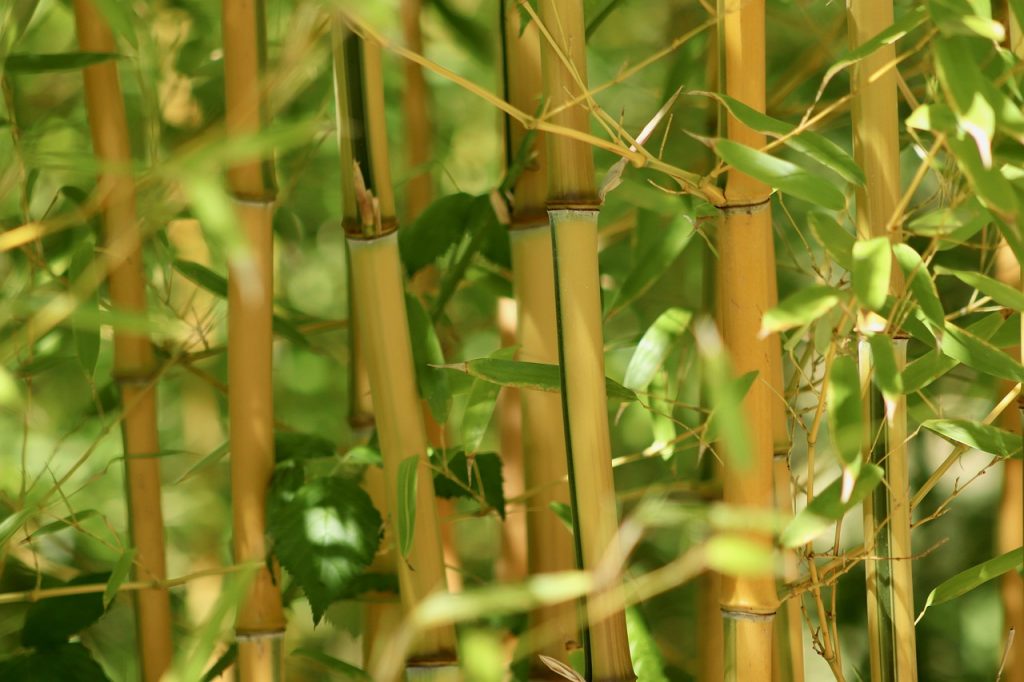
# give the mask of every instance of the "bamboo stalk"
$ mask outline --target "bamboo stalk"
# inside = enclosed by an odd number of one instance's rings
[[[242,233],[248,246],[248,258],[229,262],[228,366],[231,473],[235,561],[266,561],[269,551],[265,537],[265,496],[274,465],[272,364],[273,248],[272,224],[275,192],[271,159],[257,159],[229,168],[228,179]],[[226,131],[229,136],[259,133],[264,124],[262,75],[265,56],[263,6],[260,0],[224,0],[222,7],[225,72]],[[285,623],[276,568],[263,567],[255,573],[237,613],[235,627],[238,638],[238,670],[242,682],[283,679],[282,643]]]
[[[869,557],[865,565],[868,594],[869,647],[873,680],[915,681],[917,676],[912,579],[910,519],[910,488],[906,444],[907,427],[906,396],[891,397],[884,406],[880,396],[870,385],[871,357],[867,340],[861,340],[862,393],[865,397],[865,416],[867,457],[883,468],[886,482],[864,501],[865,542]],[[881,48],[855,66],[852,83],[854,97],[853,110],[854,154],[868,181],[857,192],[856,226],[859,239],[886,235],[895,243],[901,239],[899,228],[887,233],[886,229],[898,206],[900,192],[897,84],[897,71],[889,69],[876,79],[875,75],[895,58],[895,48],[891,45]],[[849,32],[853,46],[859,46],[893,23],[892,0],[851,0],[848,7]],[[901,371],[906,362],[907,337],[889,325],[898,367]],[[889,290],[898,297],[903,289],[902,273],[895,266]],[[884,419],[884,438],[873,448],[875,425]]]
[[[519,359],[532,362],[558,363],[558,341],[555,312],[555,284],[550,225],[547,220],[547,154],[544,140],[536,136],[533,148],[537,157],[523,171],[514,186],[510,229],[513,287],[517,304],[516,342],[519,346]],[[572,537],[550,507],[551,503],[570,504],[564,429],[559,395],[535,391],[520,392],[525,489],[537,491],[527,502],[527,557],[529,574],[535,575],[576,569],[576,561]],[[503,0],[506,96],[511,105],[526,111],[537,110],[543,88],[540,33],[532,21],[520,32],[520,14],[516,0]],[[558,634],[537,652],[568,664],[568,651],[580,647],[576,605],[563,602],[531,612],[531,627],[552,629]],[[510,163],[526,139],[526,130],[515,121],[506,121],[506,155]],[[556,679],[555,674],[535,656],[531,660],[531,678]]]
[[[719,232],[718,305],[720,329],[737,375],[753,371],[768,381],[755,381],[743,402],[752,433],[752,465],[742,471],[726,462],[722,493],[726,504],[760,511],[773,505],[773,417],[772,364],[773,342],[758,337],[761,315],[771,305],[767,283],[774,279],[770,194],[768,186],[742,173],[730,171],[726,182],[724,216]],[[771,573],[746,577],[722,576],[721,602],[724,621],[725,679],[751,682],[771,680],[773,664],[773,622],[778,603],[774,579]],[[763,0],[744,2],[724,0],[719,9],[723,13],[726,93],[758,111],[765,111],[765,37]],[[765,138],[730,116],[727,122],[727,138],[755,148],[764,146]],[[754,539],[769,546],[772,538],[760,534]],[[749,287],[749,281],[764,282],[765,286]]]
[[[419,64],[410,60],[403,60],[405,80],[402,96],[402,107],[405,125],[405,143],[407,160],[411,173],[405,188],[406,214],[411,218],[417,217],[431,202],[433,193],[430,173],[427,167],[431,157],[431,123],[428,105],[429,94],[422,68]],[[403,35],[406,48],[420,54],[424,51],[421,24],[422,0],[402,0],[400,8]]]
[[[514,499],[522,497],[526,490],[523,457],[521,399],[519,390],[505,387],[498,397],[496,408],[499,423],[500,445],[505,499]],[[528,562],[527,521],[526,514],[511,509],[502,524],[502,547],[496,574],[505,582],[520,582],[528,576]],[[502,347],[516,346],[518,307],[514,298],[504,297],[498,300],[497,320]]]
[[[132,162],[127,119],[115,61],[110,61],[84,68],[86,102],[95,153],[105,165],[99,179],[99,194],[103,197],[104,241],[115,252],[108,254],[112,265],[108,278],[109,292],[114,308],[144,314],[147,306],[140,236],[135,203],[135,186],[131,171]],[[166,570],[159,459],[154,456],[159,450],[155,377],[157,368],[150,340],[146,336],[116,331],[114,339],[114,378],[118,383],[126,411],[123,421],[123,440],[131,540],[137,552],[135,580],[164,581]],[[157,681],[168,668],[173,651],[168,590],[155,588],[137,591],[135,601],[137,629],[144,681]],[[75,0],[74,8],[79,47],[84,51],[103,53],[118,52],[113,35],[91,0]]]
[[[402,605],[407,613],[432,592],[447,589],[432,476],[427,458],[427,436],[415,378],[397,238],[394,200],[391,188],[386,138],[380,45],[372,41],[360,41],[339,21],[334,26],[334,53],[339,110],[350,117],[341,134],[343,165],[359,154],[347,132],[360,124],[366,136],[374,197],[362,186],[362,173],[352,173],[353,184],[342,189],[354,196],[360,209],[361,225],[346,224],[351,267],[353,301],[371,389],[383,464],[386,502],[392,538],[399,513],[398,471],[402,462],[411,455],[418,458],[415,500],[415,530],[407,556],[396,559]],[[439,679],[452,674],[456,664],[454,627],[444,626],[420,634],[407,658],[407,675]],[[352,105],[359,100],[361,108]]]
[[[593,155],[589,146],[572,137],[548,135],[548,207],[552,236],[559,359],[562,370],[562,409],[568,454],[567,467],[574,520],[577,560],[585,570],[594,570],[603,564],[620,569],[625,560],[619,541],[609,433],[599,279],[597,223],[599,202],[596,194]],[[586,52],[583,8],[581,0],[542,0],[539,15],[553,42],[542,41],[542,67],[547,103],[555,110],[584,92],[587,86]],[[634,680],[623,610],[616,610],[606,597],[594,597],[586,601],[587,622],[584,637],[587,680]],[[551,115],[551,123],[582,133],[589,132],[589,114],[578,102]]]
[[[1024,578],[1017,571],[1008,571],[1001,579],[1001,592],[1004,614],[1003,635],[1007,640],[1008,647],[1001,679],[1007,682],[1024,682]],[[1024,519],[1021,512],[1024,507],[1024,463],[1019,459],[1008,459],[1003,462],[1003,487],[998,510],[997,545],[996,554],[1008,552],[1024,544]],[[1021,287],[1020,265],[1004,240],[1000,245],[996,260],[996,277],[1004,283],[1016,287]],[[1001,416],[1001,426],[1014,433],[1021,434],[1024,421],[1024,399],[1018,398],[1018,410],[1005,410]],[[1024,358],[1024,347],[1015,350]],[[1019,28],[1015,36],[1019,41]],[[1003,388],[1009,391],[1010,385]],[[1011,642],[1008,636],[1013,633]]]

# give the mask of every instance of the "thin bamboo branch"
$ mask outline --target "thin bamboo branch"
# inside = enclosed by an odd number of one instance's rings
[[[115,61],[87,67],[84,71],[86,99],[95,154],[106,164],[99,180],[104,198],[104,242],[118,252],[110,254],[114,264],[108,275],[109,292],[115,308],[142,314],[147,308],[145,279],[142,262],[141,239],[135,207],[135,186],[130,169],[132,161],[127,118]],[[148,456],[159,452],[155,385],[149,380],[158,370],[149,338],[119,331],[115,335],[114,379],[118,383],[125,412],[122,428],[131,537],[137,551],[136,578],[161,582],[166,576],[165,549],[159,459]],[[137,628],[144,680],[157,681],[169,666],[173,652],[169,596],[166,589],[152,588],[139,591],[136,597]],[[111,31],[91,0],[75,0],[74,7],[80,50],[111,53],[118,51]]]

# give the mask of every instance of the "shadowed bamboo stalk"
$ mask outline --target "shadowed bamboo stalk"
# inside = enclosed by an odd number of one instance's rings
[[[229,168],[228,178],[241,230],[248,248],[247,256],[229,262],[228,366],[231,479],[234,537],[235,562],[266,561],[268,550],[265,529],[266,492],[274,465],[272,363],[273,236],[272,232],[275,192],[272,161],[256,159]],[[225,73],[226,131],[229,136],[258,134],[264,125],[262,76],[265,58],[263,6],[261,0],[224,0],[222,9]],[[261,567],[254,575],[236,616],[239,676],[242,682],[283,679],[282,643],[285,623],[276,568]]]
[[[405,144],[407,160],[411,173],[405,187],[406,215],[413,220],[430,204],[433,195],[430,172],[427,167],[431,156],[431,123],[428,104],[429,93],[421,65],[409,60],[403,60],[405,79],[402,97],[402,107],[405,124]],[[423,54],[423,41],[421,27],[422,0],[402,0],[400,10],[403,37],[407,48],[419,54]]]
[[[399,468],[408,457],[417,457],[415,496],[415,529],[406,555],[396,559],[402,605],[407,612],[432,592],[447,589],[432,476],[427,458],[427,440],[420,398],[417,392],[398,247],[394,201],[391,187],[386,134],[380,45],[356,38],[339,20],[334,27],[335,63],[342,163],[354,169],[343,173],[343,194],[354,199],[360,214],[359,224],[346,224],[352,276],[352,291],[357,331],[365,356],[382,457],[386,507],[391,537],[397,539],[396,526],[400,514]],[[422,679],[447,679],[455,670],[455,629],[449,625],[425,632],[415,641],[407,661],[407,673]],[[363,173],[349,162],[361,156],[372,183],[369,190],[363,185]],[[351,137],[354,130],[365,132],[365,144]]]
[[[860,341],[861,370],[866,429],[866,455],[884,469],[886,485],[880,486],[864,502],[865,543],[870,557],[898,557],[894,559],[868,559],[865,566],[868,595],[868,626],[872,679],[913,682],[917,676],[910,532],[910,487],[906,449],[907,424],[905,395],[883,401],[871,384],[871,351],[865,337]],[[856,65],[852,79],[853,101],[854,154],[868,181],[857,192],[856,226],[859,240],[886,235],[895,244],[901,239],[899,230],[885,231],[896,210],[900,192],[897,84],[897,71],[892,68],[876,78],[876,73],[895,58],[895,48],[891,45],[882,47]],[[859,46],[893,23],[893,0],[851,0],[848,7],[849,30],[852,46]],[[906,365],[907,338],[889,323],[898,371]],[[898,296],[903,290],[902,273],[894,266],[889,292]],[[884,418],[884,437],[874,438],[879,421]]]
[[[525,491],[525,483],[523,461],[521,399],[519,390],[506,387],[501,390],[496,405],[499,427],[504,493],[506,499],[521,498]],[[501,581],[520,582],[528,576],[527,515],[518,509],[510,510],[501,526],[502,542],[501,553],[496,572]],[[497,321],[502,347],[516,346],[518,307],[514,298],[503,297],[498,300]]]
[[[147,309],[146,290],[141,253],[141,240],[135,206],[135,187],[131,172],[131,151],[124,103],[118,77],[116,60],[84,68],[86,102],[95,153],[104,164],[97,188],[103,202],[104,241],[115,252],[107,254],[113,264],[107,280],[111,300],[115,309],[144,314]],[[131,542],[137,551],[135,571],[136,580],[165,580],[166,574],[163,519],[161,505],[159,450],[155,380],[157,367],[150,341],[146,336],[117,331],[114,338],[114,373],[126,411],[123,420],[123,440]],[[158,680],[169,665],[173,651],[169,597],[166,589],[140,589],[135,598],[137,627],[143,678],[148,682]],[[91,0],[75,0],[74,7],[79,46],[85,52],[111,53],[118,52],[112,33]]]
[[[727,457],[723,480],[723,496],[726,503],[755,511],[770,508],[773,503],[772,467],[773,457],[772,361],[768,358],[777,346],[758,336],[762,313],[771,305],[767,283],[773,276],[770,188],[750,176],[730,170],[725,189],[726,203],[719,233],[718,306],[720,329],[738,376],[753,370],[766,379],[755,381],[743,402],[751,428],[751,466],[741,469],[731,465]],[[721,576],[721,597],[724,624],[725,680],[752,682],[771,680],[773,664],[773,622],[778,603],[774,577],[768,573],[746,577]],[[765,37],[763,0],[724,0],[720,7],[723,16],[726,93],[755,109],[765,111]],[[763,146],[766,139],[730,116],[727,122],[728,139],[756,148]],[[769,546],[771,538],[759,535],[755,539]],[[750,282],[763,282],[766,286],[750,287]]]
[[[997,543],[996,554],[1007,553],[1024,544],[1024,519],[1021,512],[1024,507],[1024,464],[1019,458],[1003,460],[1003,486],[998,513]],[[1024,579],[1018,571],[1008,571],[1001,579],[1001,591],[1004,613],[1003,636],[1007,638],[1009,632],[1013,631],[1013,638],[1006,656],[1001,680],[1005,682],[1024,682]],[[1011,286],[1021,287],[1020,265],[1005,240],[1000,246],[996,262],[996,273],[999,280]],[[1001,417],[1001,427],[1020,435],[1024,421],[1024,399],[1018,397],[1018,410],[1005,410]],[[1015,350],[1021,353],[1024,347]],[[1016,36],[1019,40],[1019,30]]]
[[[555,286],[551,233],[546,211],[547,189],[547,154],[543,138],[534,137],[535,159],[522,171],[514,188],[510,233],[514,291],[517,303],[516,340],[521,361],[558,363],[558,340],[555,315]],[[534,493],[526,500],[529,574],[535,575],[576,569],[572,536],[550,507],[552,502],[569,504],[565,439],[559,395],[536,391],[521,391],[520,400],[525,488]],[[525,111],[537,111],[543,88],[539,31],[533,21],[520,32],[520,12],[516,0],[504,0],[504,28],[506,97],[512,105]],[[531,626],[557,628],[557,636],[538,652],[567,663],[569,650],[580,646],[576,605],[565,602],[536,610],[531,615]],[[515,121],[506,121],[506,157],[510,164],[526,139],[526,131]],[[555,674],[535,657],[531,658],[531,677],[556,679]]]
[[[597,225],[599,201],[596,192],[592,149],[577,139],[548,135],[548,213],[552,232],[559,359],[562,370],[562,406],[568,454],[567,460],[578,560],[584,569],[595,570],[604,563],[618,570],[625,560],[619,541],[609,433],[599,278]],[[542,68],[547,102],[554,110],[582,93],[587,86],[586,52],[583,8],[581,0],[542,0],[539,15],[554,44],[542,41]],[[623,612],[593,597],[586,602],[587,622],[584,634],[587,680],[635,680]],[[552,123],[580,132],[589,132],[589,115],[580,103],[551,116]]]

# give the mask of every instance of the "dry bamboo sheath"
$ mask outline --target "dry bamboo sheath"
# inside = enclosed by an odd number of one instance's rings
[[[893,559],[868,559],[865,565],[868,594],[868,624],[872,680],[895,680],[913,682],[917,677],[910,533],[910,496],[906,441],[907,433],[905,396],[893,397],[883,409],[878,391],[870,386],[871,354],[866,339],[860,341],[862,387],[866,423],[865,455],[885,470],[885,482],[864,503],[865,543],[869,556]],[[891,45],[881,48],[855,66],[852,83],[854,99],[853,109],[854,153],[868,181],[857,192],[856,226],[859,240],[886,235],[896,244],[900,239],[900,231],[886,232],[900,196],[897,83],[896,70],[886,68],[895,59],[895,48]],[[852,0],[849,4],[849,28],[852,45],[859,46],[893,23],[893,0]],[[907,339],[898,329],[891,331],[898,370],[906,364]],[[904,285],[898,266],[894,267],[889,293],[899,297]],[[883,439],[875,439],[875,426],[881,417],[885,422]]]
[[[578,536],[576,545],[583,568],[593,570],[604,562],[618,567],[624,559],[618,538],[618,525],[612,469],[604,369],[604,351],[599,283],[597,231],[598,208],[592,152],[587,144],[563,136],[548,136],[548,209],[553,243],[559,358],[562,369],[562,405],[567,440],[569,481]],[[582,93],[587,86],[583,7],[580,0],[542,0],[540,16],[554,44],[542,40],[542,61],[546,98],[554,109]],[[593,597],[587,604],[588,678],[595,680],[634,680],[623,612]],[[578,103],[551,117],[552,123],[585,132],[589,130],[588,111]]]
[[[274,465],[272,376],[273,237],[272,232],[275,192],[272,161],[256,159],[229,168],[228,177],[241,230],[248,247],[247,257],[229,264],[228,366],[230,442],[235,561],[266,561],[269,549],[265,539],[265,496]],[[262,0],[223,0],[222,13],[225,69],[226,131],[229,136],[258,134],[265,124],[263,71],[265,54]],[[276,570],[264,566],[255,573],[236,617],[239,674],[242,682],[272,680],[283,678],[282,640],[285,622]]]
[[[113,307],[142,314],[147,308],[141,252],[141,238],[136,214],[134,182],[131,173],[131,152],[124,104],[115,61],[107,61],[84,69],[86,102],[95,153],[104,163],[98,190],[104,201],[104,238],[112,265],[107,282]],[[155,381],[157,368],[151,344],[147,337],[118,331],[115,335],[114,377],[119,386],[124,410],[123,431],[131,540],[137,552],[135,574],[138,580],[162,580],[166,578],[163,520],[161,506],[159,451]],[[169,596],[165,589],[149,589],[136,592],[136,617],[144,681],[157,681],[168,667],[173,653]],[[113,35],[91,0],[75,0],[74,9],[80,50],[111,54],[117,51]]]
[[[546,210],[547,182],[547,155],[543,139],[537,136],[534,147],[536,158],[519,176],[514,189],[510,231],[514,291],[517,303],[516,339],[520,360],[556,364],[558,360],[558,344],[555,314],[555,286],[551,236]],[[549,506],[553,502],[569,504],[564,428],[559,395],[537,391],[520,392],[525,489],[532,493],[527,502],[528,573],[535,575],[575,569],[576,563],[571,535]],[[511,104],[524,111],[537,111],[543,88],[540,59],[540,32],[532,21],[520,32],[520,18],[517,0],[503,0],[506,97]],[[539,609],[530,615],[532,627],[553,628],[556,634],[537,652],[568,663],[568,651],[578,645],[579,629],[576,606],[570,602]],[[525,131],[517,122],[506,121],[506,153],[510,163],[524,142]],[[530,675],[535,678],[555,675],[534,656]]]
[[[343,163],[357,156],[362,140],[353,140],[352,130],[366,133],[365,158],[375,197],[359,196],[360,175],[352,173],[342,194],[354,197],[360,206],[361,222],[345,224],[349,249],[357,331],[365,356],[383,462],[386,506],[392,538],[399,513],[398,474],[401,463],[410,456],[418,457],[414,531],[408,556],[396,559],[402,604],[408,612],[430,593],[445,589],[445,576],[432,476],[427,458],[426,432],[416,384],[397,241],[395,210],[389,168],[386,131],[381,124],[385,119],[380,45],[370,41],[361,41],[338,23],[335,56],[340,119],[347,116],[342,128]],[[455,630],[450,625],[423,633],[415,643],[407,661],[407,671],[437,679],[450,674],[455,664]]]
[[[719,227],[718,312],[720,329],[738,375],[753,371],[767,380],[755,381],[743,402],[752,433],[752,465],[742,470],[727,464],[722,485],[725,503],[754,510],[772,507],[773,416],[772,363],[768,357],[776,346],[758,336],[762,315],[770,304],[768,287],[749,287],[749,281],[768,282],[774,274],[769,187],[733,169],[728,175],[725,192],[724,219]],[[725,634],[725,680],[752,682],[771,680],[773,664],[773,618],[779,603],[772,574],[745,577],[721,576],[721,597]],[[725,0],[723,6],[726,92],[759,112],[765,108],[765,37],[763,0]],[[765,138],[729,116],[727,130],[729,139],[757,149],[765,145]],[[756,539],[769,547],[772,538],[758,535]]]

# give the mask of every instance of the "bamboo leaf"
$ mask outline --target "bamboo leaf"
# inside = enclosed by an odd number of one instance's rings
[[[743,409],[743,395],[733,373],[732,364],[716,328],[711,320],[703,319],[695,323],[694,330],[699,355],[702,361],[703,377],[708,389],[711,402],[715,407],[715,420],[717,431],[724,443],[726,455],[731,466],[741,470],[749,468],[752,462],[751,438],[746,416]]]
[[[762,543],[743,535],[728,533],[720,533],[709,539],[705,547],[705,556],[709,567],[718,572],[734,576],[752,576],[763,575],[772,570],[774,558],[771,548]]]
[[[90,518],[102,517],[99,511],[92,509],[85,509],[59,519],[41,526],[30,535],[25,541],[54,533],[67,528],[73,527]]]
[[[725,163],[783,192],[831,210],[842,210],[845,206],[845,197],[834,185],[820,176],[812,173],[791,162],[767,154],[727,139],[717,139],[714,144],[715,150]]]
[[[941,341],[941,349],[944,354],[980,372],[1012,381],[1024,381],[1024,369],[1019,362],[982,338],[947,321]]]
[[[999,22],[992,20],[991,16],[984,17],[976,14],[969,0],[929,0],[928,5],[929,11],[934,22],[944,35],[965,35],[981,37],[998,43],[1005,39],[1005,30]]]
[[[681,253],[695,233],[693,214],[680,203],[679,211],[672,217],[660,239],[653,242],[638,256],[632,269],[620,286],[612,295],[606,307],[605,317],[611,317],[643,294],[662,276]]]
[[[100,334],[98,329],[80,327],[75,327],[73,332],[78,360],[87,376],[92,377],[94,373],[100,350]],[[82,274],[92,262],[95,248],[94,240],[89,236],[81,241],[73,253],[68,269],[68,275],[71,280],[78,281]],[[80,301],[80,306],[88,306],[95,314],[99,315],[99,298],[96,292]]]
[[[340,679],[361,682],[371,682],[372,678],[362,669],[326,654],[316,649],[300,647],[291,652],[291,655],[308,659],[318,664],[332,673],[332,680],[336,674]]]
[[[346,594],[352,582],[372,562],[380,542],[381,516],[366,493],[356,482],[336,477],[317,478],[294,489],[291,481],[272,490],[267,508],[267,531],[273,541],[275,555],[302,588],[311,606],[314,624],[319,622],[328,606],[335,600]]]
[[[29,607],[21,634],[21,642],[23,646],[40,648],[54,646],[66,643],[69,638],[96,622],[105,612],[102,592],[44,598]],[[68,586],[99,584],[107,583],[110,577],[109,573],[81,575],[64,584]]]
[[[967,271],[939,266],[935,266],[935,273],[943,275],[951,275],[988,296],[1001,305],[1019,312],[1024,310],[1024,293],[1004,283],[975,271]]]
[[[471,388],[464,412],[461,426],[462,444],[465,449],[471,453],[478,451],[492,419],[501,385],[482,379],[475,379]],[[488,357],[499,359],[511,359],[517,348],[502,348]]]
[[[1020,547],[971,567],[946,580],[930,592],[919,619],[929,607],[934,606],[951,601],[1004,574],[1015,569],[1019,570],[1024,561],[1024,547]]]
[[[886,237],[878,237],[867,240],[858,240],[853,247],[853,261],[852,282],[854,292],[862,306],[878,312],[885,304],[890,282],[892,259],[890,240]]]
[[[897,364],[892,338],[886,334],[872,334],[868,338],[871,349],[873,365],[874,370],[872,376],[875,383],[888,399],[905,393],[902,375]]]
[[[933,419],[923,422],[921,426],[949,440],[987,453],[1006,458],[1021,458],[1021,436],[997,427],[970,420],[960,419]]]
[[[843,293],[832,287],[821,285],[815,285],[801,289],[787,297],[775,307],[764,313],[760,334],[762,338],[774,333],[804,326],[812,323],[827,313],[844,298]]]
[[[853,264],[853,247],[856,241],[855,237],[845,229],[831,216],[822,212],[815,211],[808,214],[811,227],[828,254],[835,262],[848,271],[852,270]]]
[[[936,348],[909,363],[903,373],[904,389],[908,394],[920,390],[957,366],[959,361],[943,353],[941,348]],[[1003,323],[1003,319],[1000,313],[994,313],[970,325],[968,331],[979,338],[987,340],[993,337]]]
[[[463,238],[476,196],[464,193],[457,193],[439,198],[429,205],[418,218],[398,232],[400,254],[407,273],[411,276],[443,255]]]
[[[116,596],[121,586],[131,573],[131,571],[136,554],[136,548],[128,548],[121,555],[115,565],[111,573],[102,597],[102,606],[105,611],[112,601]]]
[[[435,329],[426,311],[416,297],[406,293],[406,304],[414,362],[420,394],[426,401],[435,421],[442,425],[447,421],[451,407],[452,393],[447,375],[435,366],[444,364],[443,350]]]
[[[848,181],[858,185],[863,185],[865,181],[864,173],[856,163],[850,154],[829,139],[818,133],[806,130],[791,136],[796,127],[762,113],[727,95],[714,93],[708,93],[723,104],[735,118],[753,130],[780,138],[788,135],[784,143],[793,150],[804,154],[834,171]]]
[[[561,389],[560,369],[558,365],[492,358],[480,358],[463,363],[444,365],[444,369],[467,373],[471,376],[503,386],[524,389],[560,393]],[[606,388],[609,399],[621,401],[637,401],[638,397],[634,392],[611,379],[606,377]]]
[[[637,679],[647,682],[670,682],[664,673],[664,663],[656,642],[638,606],[633,606],[626,609],[625,613],[631,658]]]
[[[893,246],[893,252],[900,267],[907,279],[907,283],[912,297],[934,330],[942,330],[945,320],[945,314],[935,286],[922,259],[915,250],[908,245],[900,243]]]
[[[412,548],[415,530],[419,459],[419,455],[412,455],[401,462],[399,466],[397,481],[398,518],[397,523],[400,554],[407,558]]]
[[[827,393],[827,404],[832,443],[841,461],[848,467],[853,466],[861,460],[863,428],[860,398],[860,383],[857,363],[849,356],[839,356],[833,362],[829,377]]]
[[[469,458],[463,449],[449,455],[445,465],[440,472],[435,472],[433,479],[436,496],[446,499],[476,499],[469,491],[474,491],[486,502],[487,506],[497,511],[501,518],[505,519],[505,503],[503,487],[502,462],[496,453],[478,453]]]
[[[31,651],[0,661],[0,679],[39,682],[109,682],[109,678],[85,646],[79,643],[62,643],[57,645]]]
[[[626,388],[641,392],[646,391],[654,376],[689,325],[692,318],[692,312],[678,308],[670,308],[661,314],[643,335],[632,356],[626,369],[623,384]]]
[[[199,472],[204,470],[214,465],[226,456],[229,451],[229,442],[226,441],[216,448],[190,467],[174,481],[174,484],[178,484]]]
[[[120,58],[120,54],[101,52],[68,52],[64,53],[38,54],[14,53],[8,55],[4,65],[6,71],[13,74],[25,75],[82,69],[89,66]]]
[[[960,137],[951,136],[946,139],[946,143],[964,174],[968,177],[971,186],[977,192],[977,196],[985,206],[1011,216],[1019,208],[1013,186],[1002,174],[998,168],[986,166],[974,142],[968,142]]]
[[[809,543],[836,522],[844,517],[846,513],[861,503],[866,496],[880,483],[883,477],[883,470],[875,464],[864,464],[860,469],[849,498],[845,502],[841,499],[845,484],[844,477],[840,477],[815,496],[811,503],[797,514],[787,525],[780,536],[780,543],[787,548],[797,547]]]

